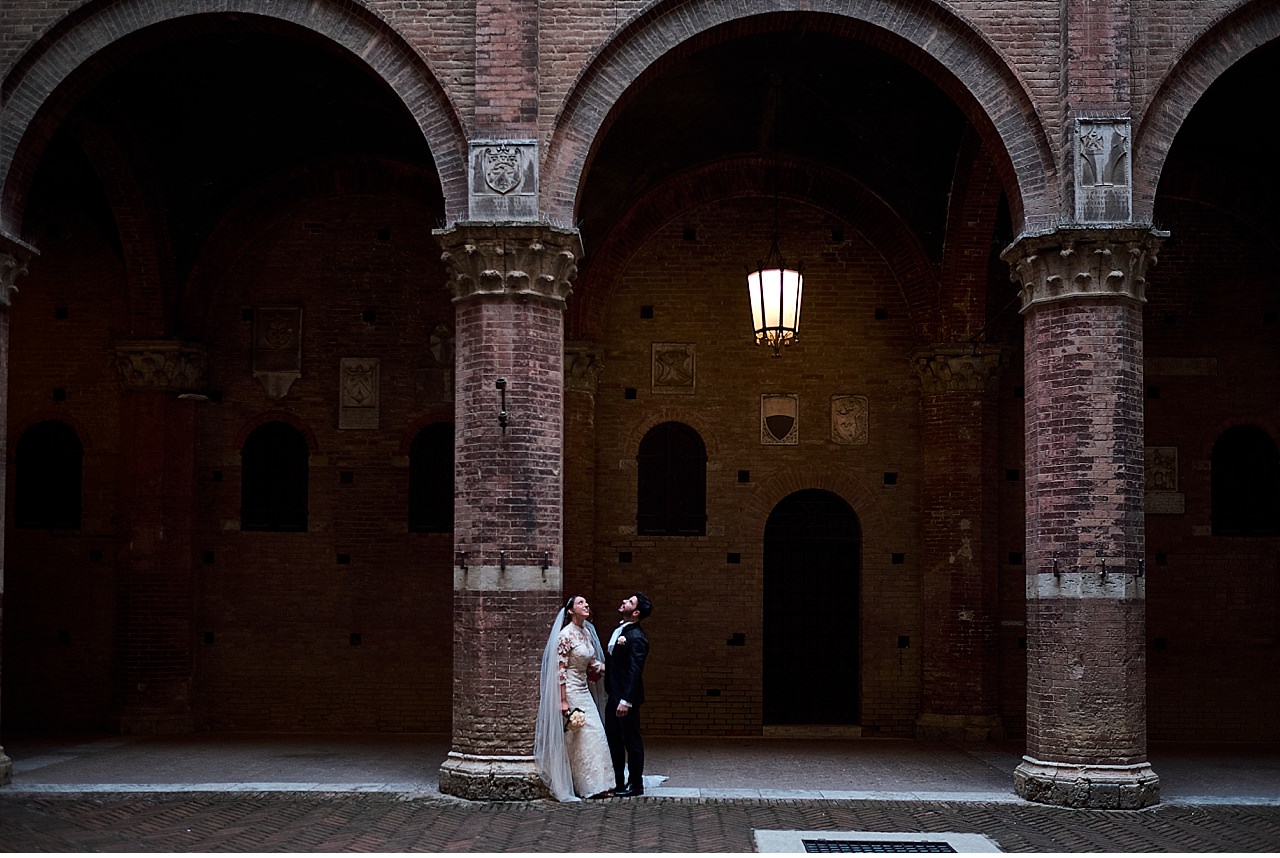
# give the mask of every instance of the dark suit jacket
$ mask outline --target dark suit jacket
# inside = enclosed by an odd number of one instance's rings
[[[605,679],[610,707],[615,707],[618,701],[625,700],[634,707],[644,703],[643,669],[649,648],[647,638],[639,623],[634,623],[624,628],[622,636],[626,641],[615,644],[613,652],[607,655]]]

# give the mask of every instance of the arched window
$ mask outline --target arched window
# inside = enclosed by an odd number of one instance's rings
[[[306,440],[300,431],[287,423],[277,421],[263,424],[251,432],[242,449],[242,482],[241,529],[248,531],[279,531],[291,532],[306,531],[308,522],[308,468],[309,450]]]
[[[59,529],[79,529],[81,525],[83,448],[75,430],[62,421],[49,420],[34,425],[23,433],[16,446],[14,512],[15,525],[20,528]]]
[[[706,531],[706,469],[707,457],[705,445],[696,431],[681,422],[667,422],[657,426],[648,432],[640,444],[638,455],[637,533],[643,535],[704,535]]]
[[[409,456],[410,462],[408,508],[409,528],[410,532],[448,533],[453,531],[454,500],[454,424],[446,422],[429,425],[418,432],[412,443]]]
[[[1280,456],[1275,443],[1266,432],[1255,426],[1241,425],[1230,428],[1222,434],[1214,445],[1211,456],[1212,506],[1212,525],[1214,535],[1272,535],[1280,533]]]

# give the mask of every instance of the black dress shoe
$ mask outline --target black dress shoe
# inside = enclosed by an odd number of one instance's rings
[[[620,790],[615,790],[613,794],[616,797],[629,797],[640,796],[644,794],[644,790],[642,785],[630,784]]]

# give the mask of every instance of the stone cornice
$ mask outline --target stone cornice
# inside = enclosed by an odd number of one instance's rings
[[[115,347],[115,365],[123,387],[129,389],[154,389],[184,391],[198,391],[207,387],[208,355],[203,347],[172,340],[118,342]]]
[[[981,344],[946,344],[934,346],[917,354],[915,358],[915,368],[922,384],[922,392],[926,395],[949,393],[981,393],[992,389],[997,379],[1001,362],[1001,349],[997,346]]]
[[[577,262],[581,255],[581,240],[577,231],[540,223],[496,223],[462,222],[434,232],[443,247],[442,259],[449,268],[450,285],[456,301],[487,295],[517,295],[535,296],[563,303],[572,292],[571,284],[577,275]]]
[[[1033,306],[1075,298],[1117,297],[1145,303],[1146,269],[1157,261],[1157,252],[1169,233],[1147,226],[1115,228],[1063,228],[1050,233],[1023,236],[1001,254],[1001,258],[1011,266],[1011,279],[1020,286],[1021,310],[1024,314]]]

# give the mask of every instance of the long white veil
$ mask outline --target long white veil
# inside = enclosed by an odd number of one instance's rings
[[[597,713],[603,726],[605,709],[607,702],[607,694],[603,677],[593,683],[589,683],[589,687],[596,705]],[[584,621],[584,627],[594,648],[596,660],[603,664],[606,660],[605,650],[593,624],[589,621]]]
[[[571,769],[564,746],[564,721],[560,708],[560,695],[558,665],[558,638],[565,622],[565,610],[561,608],[552,624],[541,662],[540,677],[540,699],[535,731],[534,755],[539,775],[557,801],[568,802],[581,800],[574,793]],[[607,696],[601,681],[589,684],[602,723]],[[603,663],[605,659],[604,649],[593,625],[584,621],[584,627],[595,650],[597,660]]]
[[[534,755],[539,775],[556,799],[563,802],[578,801],[573,789],[572,774],[564,746],[564,723],[560,708],[560,698],[557,647],[559,633],[565,621],[565,610],[561,608],[552,624],[541,662],[540,681],[540,698],[535,731]]]

